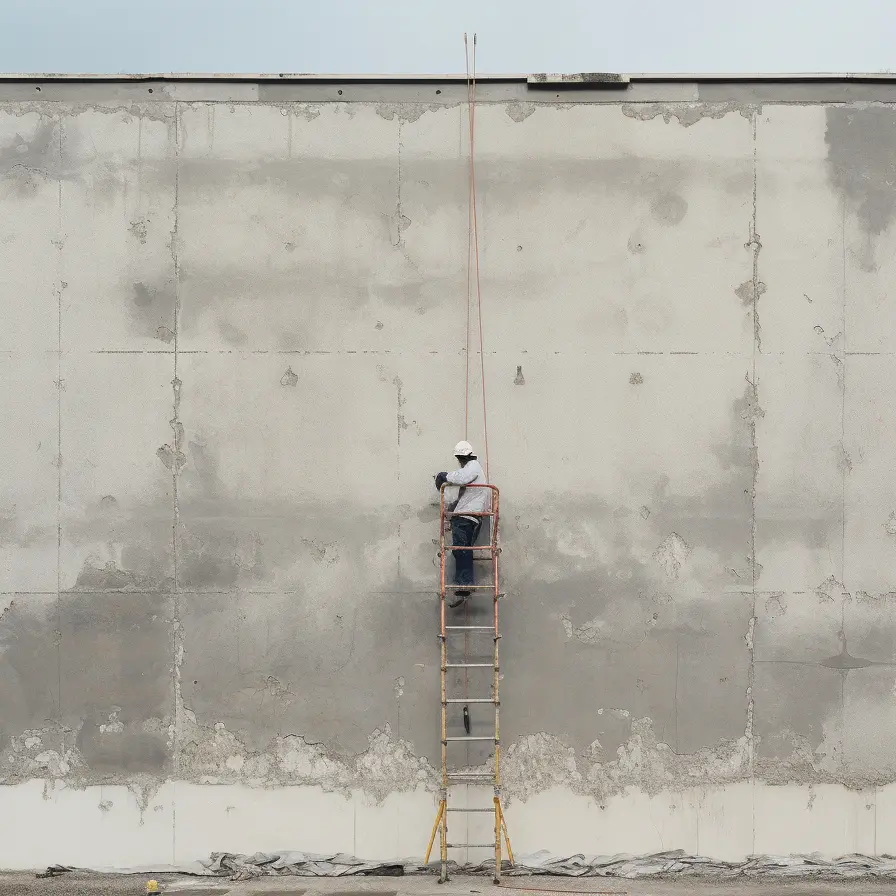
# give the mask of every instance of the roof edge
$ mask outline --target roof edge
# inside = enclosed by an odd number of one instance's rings
[[[632,82],[660,83],[667,82],[723,82],[734,83],[767,82],[815,82],[824,83],[853,82],[896,82],[896,72],[847,72],[843,73],[653,73],[571,73],[563,75],[542,73],[476,75],[477,82],[502,83],[544,84],[553,87],[598,87],[604,84],[609,87],[619,87]],[[73,73],[0,73],[0,81],[123,82],[265,82],[288,83],[464,83],[468,77],[463,74],[380,74],[254,73],[135,73],[131,74]]]

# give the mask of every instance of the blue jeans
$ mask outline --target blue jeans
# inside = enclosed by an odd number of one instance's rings
[[[453,545],[458,546],[470,547],[474,545],[478,537],[481,527],[481,519],[475,521],[469,518],[461,517],[452,517],[451,526]],[[453,551],[455,566],[455,587],[474,586],[474,568],[473,557],[474,551],[468,550]]]

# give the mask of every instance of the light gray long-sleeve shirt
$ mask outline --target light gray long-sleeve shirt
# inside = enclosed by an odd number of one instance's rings
[[[467,488],[463,486],[485,484],[487,480],[479,461],[474,459],[469,461],[465,466],[457,470],[447,473],[447,484],[460,487],[459,496],[453,510],[454,514],[477,513],[489,512],[491,508],[491,490],[487,488]],[[480,522],[483,518],[475,516],[469,518]]]

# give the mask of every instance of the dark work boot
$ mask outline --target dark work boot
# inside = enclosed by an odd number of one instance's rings
[[[449,607],[453,609],[462,606],[470,596],[471,592],[463,589],[455,591],[455,598],[449,602]]]

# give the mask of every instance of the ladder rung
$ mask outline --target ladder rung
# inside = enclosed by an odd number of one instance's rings
[[[494,813],[495,811],[494,807],[488,808],[454,808],[448,807],[447,812],[476,813]]]
[[[494,583],[488,583],[483,585],[465,585],[461,586],[454,584],[446,586],[446,591],[451,589],[464,591],[475,590],[494,590]]]
[[[499,702],[494,698],[446,698],[445,703],[450,704],[472,704],[495,703]]]
[[[499,742],[499,738],[496,736],[479,736],[466,735],[462,736],[450,736],[445,738],[444,742],[471,741],[490,741]]]
[[[466,780],[470,779],[483,780],[494,780],[494,773],[480,773],[446,772],[446,777],[450,779],[453,778]]]
[[[487,843],[448,843],[447,848],[495,848],[495,842],[494,841]]]
[[[497,669],[499,668],[492,663],[446,663],[443,668],[492,668]]]
[[[491,583],[480,586],[465,586],[460,588],[460,590],[476,590],[487,589],[491,592],[493,597],[495,596],[493,591],[494,585]],[[459,587],[455,585],[447,585],[445,592],[440,592],[441,599],[447,599],[448,595],[448,592]],[[504,598],[507,596],[506,592],[498,592],[496,596],[499,599]]]
[[[449,626],[445,626],[446,630],[483,631],[494,631],[494,626],[476,625],[451,625]]]
[[[452,551],[465,551],[488,550],[493,550],[495,546],[491,545],[462,546],[445,545],[445,550]]]

